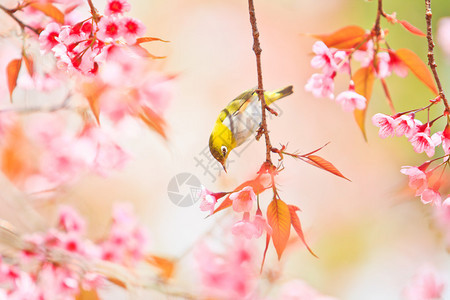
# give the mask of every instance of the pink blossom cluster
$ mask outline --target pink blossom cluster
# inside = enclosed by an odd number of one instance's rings
[[[17,143],[23,147],[23,151],[17,151],[15,158],[22,163],[24,175],[17,184],[29,192],[37,192],[55,188],[61,185],[71,183],[87,172],[91,171],[105,177],[115,170],[123,168],[129,156],[105,131],[92,124],[86,124],[79,128],[72,128],[70,120],[71,115],[65,111],[60,113],[41,113],[30,116],[23,125],[20,120],[11,116],[13,124],[8,125],[6,135],[10,135],[1,146],[8,147],[8,143]],[[23,126],[23,133],[17,132],[19,126]],[[32,152],[33,160],[29,159]]]
[[[321,69],[322,73],[316,73],[312,75],[305,86],[305,90],[311,92],[316,97],[326,97],[331,99],[335,99],[334,93],[334,80],[338,72],[350,73],[350,69],[348,59],[348,53],[345,51],[334,49],[330,49],[321,41],[317,41],[313,46],[313,51],[315,55],[311,61],[311,66],[317,69]],[[339,103],[344,111],[352,111],[355,109],[363,110],[366,106],[366,101],[365,97],[355,92],[355,87],[353,81],[350,81],[349,88],[348,90],[341,93],[336,97],[336,102]]]
[[[122,15],[130,9],[129,3],[125,0],[108,0],[105,10],[105,16],[93,16],[87,20],[82,21],[73,25],[67,25],[61,26],[56,23],[49,23],[40,34],[39,39],[40,45],[43,52],[53,52],[57,62],[57,67],[70,72],[77,71],[84,75],[95,75],[98,71],[99,64],[104,62],[106,54],[111,45],[118,45],[123,42],[130,45],[134,44],[139,36],[143,35],[145,31],[145,27],[139,20]]]
[[[430,266],[424,266],[417,272],[411,282],[404,288],[403,293],[403,299],[408,300],[425,300],[442,299],[444,289],[445,285],[444,281],[442,277],[435,269]]]
[[[55,299],[74,299],[81,289],[87,290],[102,288],[105,284],[107,279],[103,275],[83,269],[82,265],[92,263],[97,260],[102,259],[128,266],[133,266],[143,259],[143,252],[145,248],[147,239],[128,208],[118,204],[114,209],[113,220],[109,235],[104,241],[97,243],[85,238],[85,220],[72,208],[68,206],[60,206],[58,215],[57,226],[45,232],[30,234],[23,237],[31,246],[17,254],[19,259],[10,259],[17,263],[8,263],[0,257],[0,299],[34,299],[38,300]],[[65,253],[71,256],[70,261],[53,261],[51,253]]]
[[[231,247],[224,253],[217,253],[213,251],[205,244],[200,244],[196,250],[195,256],[199,273],[201,277],[201,284],[204,290],[203,293],[211,297],[221,299],[254,299],[250,296],[255,292],[257,277],[259,274],[254,258],[255,251],[247,241],[240,238],[236,237],[232,247]]]
[[[228,198],[232,201],[232,209],[237,213],[243,213],[243,217],[233,225],[232,232],[234,235],[244,237],[248,239],[255,238],[259,238],[266,231],[270,236],[272,233],[272,229],[263,216],[261,211],[258,206],[255,213],[254,207],[256,202],[256,194],[251,186],[246,186],[240,190],[229,194]],[[216,194],[211,192],[202,186],[200,198],[201,199],[200,208],[203,211],[210,211],[211,215],[214,211],[217,200],[224,194],[220,193]]]

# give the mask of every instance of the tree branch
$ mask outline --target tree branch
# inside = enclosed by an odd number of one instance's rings
[[[18,23],[18,24],[21,28],[23,30],[26,28],[30,29],[33,32],[37,35],[39,36],[40,33],[38,29],[35,28],[24,23],[14,15],[15,9],[12,10],[7,8],[0,4],[0,9],[2,10]]]
[[[259,33],[257,27],[255,11],[254,7],[253,0],[248,0],[249,6],[250,23],[251,23],[253,38],[253,50],[255,54],[256,58],[257,69],[258,87],[256,91],[259,97],[261,104],[262,117],[261,126],[261,132],[265,135],[266,151],[266,161],[272,165],[271,156],[271,150],[272,148],[270,140],[269,133],[267,128],[266,111],[267,105],[265,101],[264,94],[262,74],[261,63],[261,54],[262,50],[260,46],[259,37]]]
[[[433,41],[432,32],[432,17],[431,4],[431,0],[425,0],[426,8],[426,15],[425,13],[427,28],[428,52],[428,63],[433,74],[438,90],[440,98],[443,101],[447,114],[450,114],[450,109],[449,104],[445,96],[437,71],[437,66],[435,61],[434,54],[433,50],[435,45]]]

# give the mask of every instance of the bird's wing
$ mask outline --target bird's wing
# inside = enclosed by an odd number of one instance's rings
[[[245,108],[249,105],[250,101],[249,101],[255,92],[256,88],[256,87],[252,89],[250,89],[242,93],[230,102],[225,109],[222,110],[219,117],[221,121],[224,121],[227,116],[230,115],[234,115],[245,110]]]

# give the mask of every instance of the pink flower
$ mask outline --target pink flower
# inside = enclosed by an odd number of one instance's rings
[[[421,194],[421,200],[424,204],[428,204],[430,203],[436,206],[440,206],[441,204],[441,196],[439,192],[431,188],[426,188]]]
[[[297,280],[292,280],[288,282],[282,286],[280,295],[277,299],[284,300],[335,300],[337,299],[332,297],[326,296],[321,294],[310,286],[305,282],[301,280],[295,279]]]
[[[233,210],[237,212],[249,212],[252,208],[253,204],[256,200],[256,195],[254,192],[252,187],[248,186],[237,192],[232,193],[229,197],[229,199],[233,201]]]
[[[122,28],[120,20],[117,18],[112,16],[108,17],[109,16],[105,16],[103,17],[102,17],[98,24],[98,27],[99,31],[97,32],[97,36],[100,40],[105,41],[114,41],[120,38],[120,37],[122,33]]]
[[[428,186],[428,182],[426,174],[420,169],[416,167],[412,167],[406,166],[401,168],[401,173],[402,173],[409,176],[409,185],[412,189],[416,190],[416,196],[420,195]]]
[[[442,294],[445,285],[443,280],[432,267],[426,266],[421,269],[414,277],[412,281],[406,286],[403,292],[405,299],[410,300],[425,300],[442,299]]]
[[[272,229],[270,225],[269,225],[267,221],[262,215],[262,214],[257,212],[253,221],[254,226],[255,225],[257,232],[256,237],[259,238],[263,233],[265,231],[270,235],[272,235]]]
[[[425,129],[419,129],[419,131],[415,135],[411,137],[410,141],[413,147],[415,152],[420,153],[425,152],[429,157],[433,156],[435,152],[435,148],[439,143],[438,136],[433,136],[433,140],[430,136],[430,129],[428,125]]]
[[[348,55],[346,51],[345,51],[339,50],[341,51],[336,51],[333,55],[334,60],[337,67],[340,67],[336,70],[339,72],[347,72],[347,74],[350,70],[350,67],[348,59]]]
[[[376,113],[372,118],[372,123],[376,126],[380,128],[379,133],[380,138],[385,138],[394,135],[394,131],[395,125],[394,119],[390,116],[380,113]]]
[[[118,14],[122,14],[129,11],[131,7],[127,0],[108,0],[104,11],[106,16],[108,16]]]
[[[333,77],[327,76],[329,75],[315,73],[310,78],[305,86],[305,90],[309,92],[312,92],[313,95],[318,98],[323,97],[327,97],[331,99],[335,98],[334,97],[334,82]]]
[[[210,214],[214,213],[215,205],[217,202],[217,200],[213,193],[208,190],[202,185],[201,187],[201,191],[200,198],[201,199],[200,208],[201,211],[210,211]]]
[[[389,66],[390,61],[390,57],[388,53],[386,52],[379,52],[377,55],[377,64],[378,62],[377,69],[377,77],[380,78],[385,78],[391,75],[390,64]]]
[[[436,145],[442,143],[442,147],[444,151],[445,154],[448,155],[450,154],[450,125],[447,125],[443,132],[441,131],[437,132],[431,137],[434,142],[435,140]]]
[[[408,72],[408,68],[403,62],[393,51],[389,51],[390,60],[389,63],[389,67],[391,72],[393,71],[398,76],[403,78],[407,76]]]
[[[121,19],[122,32],[121,30],[123,36],[125,40],[128,44],[134,44],[136,41],[137,37],[142,36],[145,32],[145,27],[142,22],[136,19],[129,17],[125,17]]]
[[[59,35],[61,29],[59,24],[52,22],[47,25],[44,30],[40,33],[39,37],[40,47],[44,52],[48,52],[55,46],[59,43],[57,39]]]
[[[241,236],[250,239],[255,237],[255,238],[259,237],[258,233],[258,229],[256,227],[254,223],[249,221],[249,213],[247,212],[245,213],[244,214],[243,219],[234,224],[232,228],[232,233],[237,236]]]
[[[329,48],[322,41],[318,41],[314,43],[313,47],[313,51],[316,55],[311,61],[311,66],[318,69],[323,69],[323,73],[326,74],[331,74],[336,71],[337,67],[332,54]]]
[[[82,218],[80,216],[72,207],[64,205],[63,205],[59,207],[58,218],[58,224],[61,229],[67,232],[73,232],[79,234],[83,234],[85,229],[85,220]]]
[[[407,138],[411,138],[418,130],[418,126],[422,125],[422,123],[418,120],[414,119],[414,115],[410,114],[408,115],[402,115],[396,118],[394,123],[395,131],[396,135],[399,136],[405,135]]]
[[[340,103],[344,111],[348,112],[352,111],[356,109],[363,110],[366,106],[366,98],[363,96],[355,92],[354,90],[350,89],[350,90],[342,92],[336,97],[336,102]]]

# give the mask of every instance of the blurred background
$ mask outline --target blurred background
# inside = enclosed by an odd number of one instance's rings
[[[315,71],[310,66],[314,40],[305,33],[328,33],[347,25],[357,25],[370,30],[376,17],[376,1],[344,1],[254,0],[262,51],[262,69],[265,89],[272,90],[293,84],[294,94],[276,103],[281,117],[271,117],[268,123],[273,145],[289,143],[289,150],[306,153],[330,142],[319,154],[334,164],[351,182],[344,180],[299,161],[286,158],[279,182],[283,201],[301,208],[300,217],[307,240],[319,259],[312,256],[297,239],[290,242],[283,258],[278,262],[273,247],[269,248],[265,270],[282,271],[281,283],[299,277],[323,293],[341,299],[399,299],[403,288],[423,265],[432,265],[444,276],[447,284],[445,299],[450,299],[450,259],[442,235],[433,223],[431,206],[425,206],[407,189],[407,177],[400,173],[401,166],[419,164],[426,160],[425,154],[416,154],[405,138],[380,139],[369,118],[377,112],[390,113],[380,83],[376,81],[368,113],[367,131],[368,141],[364,141],[351,113],[344,113],[338,104],[328,99],[317,99],[303,90],[307,80]],[[192,174],[211,191],[228,191],[254,175],[265,158],[265,143],[253,141],[230,156],[229,174],[224,174],[212,159],[207,148],[209,136],[219,112],[232,99],[243,91],[257,85],[256,68],[247,2],[243,0],[161,0],[143,1],[131,0],[131,15],[143,21],[147,27],[146,35],[170,41],[170,43],[151,42],[145,46],[151,53],[168,57],[155,63],[157,69],[174,75],[171,101],[165,115],[169,128],[167,141],[146,130],[129,131],[123,141],[132,150],[134,157],[125,169],[106,179],[90,176],[70,188],[64,201],[77,207],[83,214],[91,216],[90,229],[92,235],[99,235],[106,228],[112,203],[126,201],[133,203],[140,218],[148,228],[151,238],[151,252],[173,258],[188,253],[207,231],[229,223],[219,214],[205,219],[206,213],[200,211],[198,202],[186,207],[173,204],[168,195],[168,183],[179,173]],[[404,79],[394,76],[386,78],[397,111],[423,106],[433,95],[411,74]],[[426,60],[426,38],[411,35],[401,27],[382,21],[382,27],[389,30],[387,41],[392,49],[409,48]],[[397,12],[398,19],[405,19],[425,32],[424,3],[417,1],[397,1],[384,1],[384,10],[388,13]],[[445,87],[450,85],[450,59],[437,47],[438,70]],[[433,8],[434,25],[442,17],[450,15],[450,1],[434,1]],[[188,260],[177,275],[176,285],[189,287],[193,279],[188,275],[193,266]],[[349,79],[341,75],[336,84],[336,94],[347,89]],[[261,198],[265,208],[272,197],[269,193]],[[262,238],[257,241],[261,257],[265,242]],[[104,7],[105,1],[93,1],[98,8]]]

